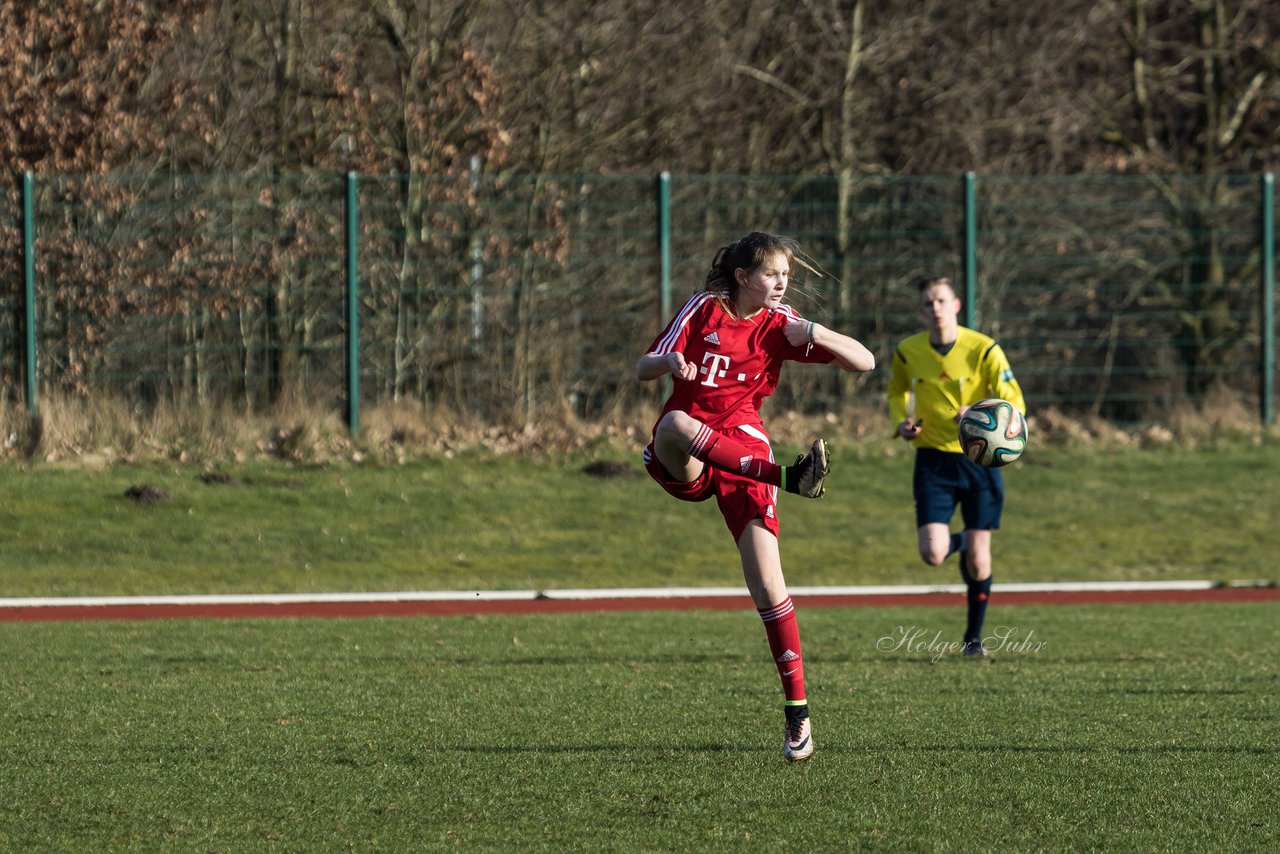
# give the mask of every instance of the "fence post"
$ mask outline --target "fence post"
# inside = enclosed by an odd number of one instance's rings
[[[657,231],[660,272],[660,324],[665,324],[671,313],[671,233],[670,210],[670,186],[671,176],[669,171],[662,171],[657,177]]]
[[[347,408],[346,417],[349,430],[353,436],[359,433],[360,404],[359,381],[359,318],[357,209],[357,172],[349,171],[346,176],[345,221],[346,293],[346,400]]]
[[[1261,381],[1260,394],[1261,416],[1264,427],[1275,423],[1275,318],[1274,314],[1275,296],[1275,244],[1276,238],[1274,213],[1275,201],[1275,188],[1274,173],[1268,172],[1263,175],[1260,183],[1261,197],[1261,330]]]
[[[473,343],[478,342],[483,338],[484,323],[483,284],[483,253],[484,243],[477,223],[473,228],[470,253],[471,263],[470,280],[472,305],[471,310],[472,330],[471,334]],[[477,155],[472,155],[470,159],[470,188],[473,202],[478,210],[480,201],[482,159]]]
[[[671,173],[665,170],[658,174],[656,182],[657,198],[657,244],[659,259],[659,307],[660,315],[656,328],[662,329],[669,319],[672,311],[671,272],[671,236],[670,193]],[[662,392],[665,397],[671,393],[672,379],[668,376],[662,379]]]
[[[24,346],[24,392],[27,412],[34,415],[37,410],[37,392],[38,388],[36,334],[35,262],[34,251],[35,228],[34,219],[34,179],[31,171],[24,171],[21,188],[23,264],[24,287],[23,292],[24,318],[23,328]]]
[[[963,325],[970,328],[975,328],[977,324],[976,297],[977,287],[977,218],[976,195],[976,172],[970,171],[964,175],[964,259],[965,279],[963,299]]]

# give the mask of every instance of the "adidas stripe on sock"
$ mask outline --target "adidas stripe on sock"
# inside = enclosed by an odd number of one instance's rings
[[[703,425],[688,449],[691,456],[719,469],[741,475],[757,481],[776,486],[781,486],[783,467],[763,457],[757,457],[751,449],[729,436]]]
[[[788,597],[780,603],[770,608],[758,610],[764,626],[770,649],[779,673],[787,705],[799,705],[805,702],[804,673],[800,636],[793,601]]]

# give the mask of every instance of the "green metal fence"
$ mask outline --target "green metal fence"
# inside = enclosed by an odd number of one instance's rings
[[[680,300],[699,287],[715,248],[752,229],[793,235],[829,275],[803,283],[792,299],[803,313],[863,339],[886,366],[896,341],[918,329],[913,280],[923,274],[947,274],[962,283],[968,323],[1002,340],[1033,407],[1051,406],[1126,422],[1153,420],[1224,388],[1273,422],[1275,385],[1274,182],[1270,176],[1080,177],[828,177],[484,175],[449,178],[415,175],[24,176],[3,199],[14,214],[0,232],[7,247],[0,303],[0,377],[11,398],[36,409],[42,394],[110,395],[143,404],[232,404],[251,411],[291,397],[341,408],[357,430],[361,405],[403,399],[512,425],[567,413],[596,419],[659,392],[634,382],[630,368]],[[879,400],[888,371],[853,378],[797,369],[786,377],[774,405],[820,412],[853,400]]]

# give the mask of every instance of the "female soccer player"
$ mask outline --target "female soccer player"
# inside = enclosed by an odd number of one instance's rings
[[[920,314],[928,330],[902,340],[894,355],[887,394],[888,414],[899,435],[917,447],[913,483],[920,558],[930,565],[940,565],[951,553],[960,552],[960,573],[966,585],[968,616],[962,647],[966,656],[986,657],[981,632],[991,588],[991,532],[999,528],[1004,497],[1003,478],[999,469],[982,467],[966,458],[959,444],[957,422],[968,407],[986,397],[1004,398],[1025,414],[1024,396],[1004,353],[994,339],[958,324],[961,303],[947,277],[928,277],[918,282]],[[965,530],[952,534],[949,524],[959,503]],[[910,398],[914,398],[914,415],[907,415]]]
[[[778,489],[816,499],[824,494],[830,459],[821,438],[791,466],[777,465],[759,412],[762,403],[776,388],[783,362],[834,363],[848,372],[862,372],[874,369],[874,355],[858,341],[803,318],[783,301],[799,248],[790,239],[755,231],[717,251],[703,289],[685,304],[636,364],[636,376],[644,382],[670,374],[675,382],[643,454],[647,471],[668,493],[684,501],[702,501],[714,496],[739,552],[747,588],[761,617],[783,687],[785,719],[784,755],[789,760],[807,759],[813,751],[799,634],[794,608],[785,586],[778,547],[779,526],[775,504]]]

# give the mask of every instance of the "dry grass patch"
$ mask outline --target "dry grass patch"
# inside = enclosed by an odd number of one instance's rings
[[[586,421],[558,412],[530,423],[490,424],[461,413],[408,401],[366,407],[362,412],[360,433],[352,437],[338,411],[317,404],[287,403],[253,413],[229,404],[144,406],[117,399],[49,396],[42,401],[40,413],[31,416],[19,405],[0,406],[0,455],[9,458],[95,469],[118,464],[162,461],[201,466],[263,460],[279,460],[321,464],[339,461],[401,464],[418,458],[477,452],[493,455],[628,452],[646,444],[657,410],[637,407],[600,421]],[[1053,408],[1033,412],[1029,420],[1032,446],[1148,447],[1175,443],[1186,448],[1222,439],[1258,442],[1280,437],[1280,429],[1260,425],[1256,412],[1239,399],[1223,393],[1211,396],[1201,407],[1176,409],[1142,426],[1113,424],[1101,418],[1075,415]],[[836,413],[765,412],[776,447],[801,447],[822,435],[847,454],[896,456],[910,451],[905,444],[891,440],[893,429],[878,401],[867,400]]]

